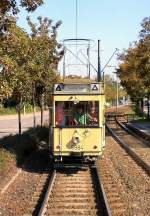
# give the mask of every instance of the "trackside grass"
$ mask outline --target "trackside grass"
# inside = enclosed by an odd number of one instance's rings
[[[15,162],[15,155],[2,148],[0,150],[0,177],[2,173],[6,170],[7,170],[7,169],[10,164]]]
[[[37,128],[32,128],[22,134],[21,136],[17,135],[10,135],[1,139],[0,140],[0,176],[6,171],[9,169],[10,164],[14,163],[17,165],[16,166],[20,167],[24,160],[29,157],[30,154],[34,151],[40,149],[38,148],[41,142],[44,142],[46,146],[47,145],[48,139],[48,128],[46,127],[35,127]]]

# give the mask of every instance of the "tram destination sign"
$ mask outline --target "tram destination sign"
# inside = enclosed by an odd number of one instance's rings
[[[55,84],[54,87],[54,93],[57,94],[62,94],[75,93],[73,94],[78,93],[76,94],[80,93],[82,94],[85,93],[100,93],[101,91],[101,87],[100,83],[92,83],[90,84]]]
[[[78,92],[88,92],[89,90],[89,85],[87,84],[68,84],[64,85],[64,92],[75,92],[73,93]]]

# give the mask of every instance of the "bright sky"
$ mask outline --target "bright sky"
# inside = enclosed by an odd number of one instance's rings
[[[140,24],[144,17],[150,16],[150,0],[78,0],[78,37],[83,38],[90,38],[96,41],[100,38],[102,49],[101,55],[102,61],[102,67],[117,47],[120,51],[124,48],[128,48],[130,42],[134,41],[138,39],[138,34],[140,30]],[[34,13],[30,14],[34,21],[38,16],[49,17],[55,21],[62,20],[63,23],[59,30],[59,40],[62,40],[66,38],[75,38],[76,24],[75,20],[76,16],[76,12],[75,7],[76,0],[44,0],[45,4],[37,9]],[[26,16],[27,14],[23,9],[19,15],[18,24],[23,28],[28,31],[28,27],[26,21]],[[110,64],[115,66],[116,62],[115,59],[113,59]],[[110,68],[107,69],[109,72]]]

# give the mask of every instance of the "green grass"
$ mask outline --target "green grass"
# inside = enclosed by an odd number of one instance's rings
[[[0,108],[0,115],[10,115],[17,114],[16,109],[14,108]]]
[[[17,112],[15,108],[0,108],[0,115],[13,115],[17,114]],[[32,105],[28,104],[25,106],[25,114],[26,113],[32,113],[33,111]],[[40,107],[36,107],[36,111],[39,111],[40,109]],[[24,111],[22,110],[21,112],[23,113]]]
[[[128,116],[129,121],[133,121],[138,123],[139,121],[139,123],[150,122],[150,119],[146,119],[148,118],[146,116],[142,116],[137,114],[133,111],[133,114],[132,112],[130,113],[125,113],[129,115]]]
[[[9,164],[13,162],[14,161],[15,163],[15,155],[12,153],[11,153],[8,151],[2,148],[1,150],[0,148],[0,173],[4,172],[4,170],[6,170],[8,168]]]
[[[125,114],[131,115],[135,115],[135,113],[132,109],[131,111],[125,111]]]
[[[149,122],[150,124],[150,119],[144,118],[139,118],[137,117],[134,121],[134,122],[141,123],[145,123]]]

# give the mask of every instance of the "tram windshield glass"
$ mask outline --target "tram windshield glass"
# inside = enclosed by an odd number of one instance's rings
[[[98,126],[99,118],[99,114],[98,116],[99,110],[99,102],[97,101],[78,101],[74,102],[72,101],[70,102],[66,101],[63,102],[61,101],[57,102],[55,102],[55,126],[58,127],[83,127],[81,126],[88,127],[96,127]]]

